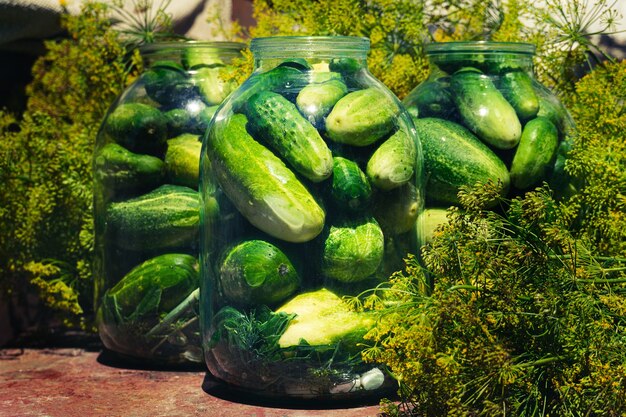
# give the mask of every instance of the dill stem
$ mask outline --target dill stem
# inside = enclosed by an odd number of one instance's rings
[[[548,365],[555,362],[559,362],[565,358],[561,356],[554,356],[552,357],[548,357],[540,359],[535,361],[529,362],[525,362],[518,365],[516,365],[520,368],[523,368],[541,366]]]
[[[199,289],[197,289],[192,292],[177,306],[164,317],[164,319],[151,329],[151,330],[145,335],[149,337],[154,335],[158,333],[169,326],[191,307],[195,301],[199,300]]]
[[[587,283],[606,284],[613,284],[626,283],[626,278],[616,278],[614,279],[576,279],[576,282],[583,283]]]

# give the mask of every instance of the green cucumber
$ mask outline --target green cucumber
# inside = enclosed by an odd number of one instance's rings
[[[441,77],[434,81],[426,81],[422,83],[410,92],[403,100],[403,104],[412,115],[419,117],[437,117],[449,119],[453,115],[455,108],[449,84],[449,77]]]
[[[332,187],[331,194],[335,202],[343,208],[357,211],[362,210],[369,206],[372,189],[366,176],[356,163],[348,159],[338,156],[333,158],[334,163],[333,166]]]
[[[384,232],[385,236],[392,236],[404,233],[409,231],[415,226],[415,222],[423,205],[423,198],[420,194],[418,188],[410,182],[389,191],[376,192],[373,198],[373,202],[372,213]]]
[[[168,137],[175,137],[185,133],[189,133],[199,135],[203,135],[205,132],[211,119],[219,106],[218,105],[208,106],[201,100],[194,100],[189,102],[182,108],[174,108],[164,113],[167,125]]]
[[[285,300],[294,293],[300,284],[300,276],[286,255],[277,246],[262,240],[249,240],[236,245],[227,252],[221,264],[219,271],[219,279],[220,287],[226,299],[233,303],[244,306],[259,305],[274,305]]]
[[[312,181],[319,182],[331,176],[333,166],[332,155],[330,150],[313,125],[300,114],[295,105],[279,94],[268,91],[264,91],[256,94],[249,99],[245,109],[248,120],[248,128],[252,136],[256,139],[267,143],[292,167],[300,174]]]
[[[226,120],[214,123],[206,142],[212,169],[223,191],[240,213],[259,229],[277,238],[292,242],[302,242],[314,239],[322,230],[325,219],[325,212],[306,188],[285,164],[269,150],[254,139],[246,130],[247,118],[241,114],[235,114]]]
[[[558,133],[557,129],[551,121],[545,117],[538,117],[531,120],[525,125],[519,145],[516,150],[511,166],[510,171],[511,182],[517,189],[526,189],[544,178],[555,155],[558,144]]]
[[[151,316],[156,319],[159,315],[167,313],[177,306],[193,291],[199,286],[199,268],[197,259],[189,254],[168,253],[147,260],[134,268],[129,272],[114,286],[105,293],[102,300],[102,314],[105,321],[121,323],[143,319]]]
[[[183,49],[181,61],[185,68],[191,70],[206,67],[212,68],[224,66],[224,62],[220,57],[217,49],[202,47],[195,47],[191,46]]]
[[[192,81],[198,88],[204,101],[210,106],[221,104],[230,93],[235,90],[237,84],[234,80],[227,77],[227,67],[217,67],[213,68],[203,67],[196,70],[192,73]]]
[[[361,281],[371,276],[378,268],[383,260],[384,248],[384,238],[382,230],[376,221],[372,218],[365,217],[353,220],[346,220],[330,227],[328,235],[324,241],[323,248],[322,273],[327,277],[346,283]]]
[[[108,143],[97,152],[94,161],[94,175],[96,179],[105,189],[110,190],[115,194],[137,191],[143,191],[151,189],[161,184],[164,178],[163,161],[159,158],[148,155],[136,154],[115,143]]]
[[[107,210],[106,216],[108,239],[121,248],[132,250],[142,250],[163,249],[195,246],[197,240],[199,228],[199,193],[187,187],[172,185],[163,185],[158,188],[144,195],[120,202],[111,203]]]
[[[321,127],[325,118],[336,103],[340,99],[348,92],[346,85],[341,79],[333,78],[327,81],[319,83],[312,83],[304,87],[299,93],[296,99],[296,104],[300,112],[316,127]],[[332,73],[323,73],[327,75]]]
[[[116,142],[132,152],[156,155],[161,154],[164,149],[167,136],[167,123],[166,119],[159,109],[143,103],[126,103],[118,106],[109,114],[105,122],[104,128],[106,133]]]
[[[448,222],[447,214],[448,210],[444,208],[426,208],[420,214],[417,219],[416,222],[418,228],[421,232],[423,237],[423,243],[428,244],[432,242],[436,235],[437,229]]]
[[[501,149],[511,149],[517,145],[521,136],[521,124],[514,109],[497,88],[489,77],[478,70],[473,68],[464,68],[453,75],[451,79],[451,86],[455,103],[465,125],[481,139],[496,148]]]
[[[180,64],[170,61],[165,61],[154,65],[140,76],[140,81],[143,85],[146,92],[147,96],[161,105],[170,106],[183,99],[188,98],[197,94],[194,84],[190,79],[188,74]]]
[[[201,149],[202,144],[197,135],[188,134],[184,134],[167,141],[167,150],[165,156],[165,170],[170,183],[189,187],[197,190],[199,182],[199,165]]]
[[[366,171],[368,177],[373,185],[382,190],[389,190],[400,186],[410,181],[413,177],[415,172],[417,161],[417,145],[412,137],[403,130],[401,128],[375,150],[367,164]]]
[[[394,101],[391,95],[377,88],[372,87],[348,93],[337,102],[326,119],[326,132],[328,137],[335,142],[356,146],[367,146],[376,142],[391,132],[395,124],[395,119],[399,111],[399,107]]]
[[[539,108],[539,100],[535,91],[532,78],[525,72],[520,70],[508,72],[502,75],[498,87],[505,97],[513,107],[521,120],[527,120],[537,115]]]
[[[510,183],[509,171],[500,158],[468,130],[457,123],[437,118],[413,119],[423,149],[426,180],[425,192],[426,198],[442,203],[451,204],[459,204],[457,194],[462,186],[474,186],[478,184],[483,184],[490,180],[500,187],[500,194],[504,196],[508,191]]]
[[[276,310],[276,314],[284,314],[294,317],[289,323],[285,331],[280,337],[277,342],[281,348],[320,346],[334,348],[339,344],[350,352],[357,355],[364,347],[364,335],[376,324],[376,316],[370,312],[356,312],[338,295],[325,288],[316,290],[299,294]]]

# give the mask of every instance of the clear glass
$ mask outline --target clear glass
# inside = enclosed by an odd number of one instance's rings
[[[574,182],[563,170],[564,162],[571,145],[571,135],[574,125],[569,113],[552,92],[536,80],[533,70],[534,45],[523,43],[489,42],[446,42],[429,44],[425,48],[431,68],[430,77],[415,88],[402,102],[412,116],[421,140],[425,157],[425,193],[427,200],[424,217],[441,222],[445,220],[440,210],[459,203],[457,195],[460,188],[489,180],[498,185],[500,194],[506,197],[514,197],[535,188],[546,181],[560,194],[566,195],[574,190]]]
[[[237,85],[232,60],[241,55],[244,44],[216,42],[176,42],[151,44],[141,50],[146,70],[127,88],[110,108],[99,131],[94,152],[95,294],[98,328],[101,340],[108,349],[130,359],[165,364],[202,363],[198,318],[199,270],[198,258],[200,218],[198,184],[201,138],[218,106]]]
[[[345,299],[386,281],[392,272],[401,269],[407,253],[415,253],[420,235],[415,222],[423,206],[421,148],[409,116],[395,96],[367,70],[366,59],[370,40],[356,37],[275,37],[253,39],[251,43],[255,66],[253,74],[222,104],[203,140],[201,163],[201,323],[206,364],[213,375],[233,387],[256,395],[286,399],[344,400],[379,397],[394,385],[390,379],[377,365],[362,362],[363,336],[375,324],[373,312],[356,312]]]

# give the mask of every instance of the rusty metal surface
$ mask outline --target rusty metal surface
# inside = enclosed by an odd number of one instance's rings
[[[196,416],[219,417],[376,417],[381,413],[377,404],[344,408],[332,408],[319,404],[307,406],[263,405],[229,391],[213,380],[203,369],[179,370],[134,369],[121,367],[100,352],[74,348],[59,348],[55,349],[0,349],[0,417],[38,417],[42,416],[59,417],[96,417],[100,416],[147,417]]]

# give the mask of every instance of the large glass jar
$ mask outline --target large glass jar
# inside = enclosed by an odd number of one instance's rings
[[[198,258],[200,218],[198,184],[201,138],[218,106],[236,86],[234,69],[230,64],[243,48],[243,44],[216,42],[176,42],[151,44],[141,50],[146,70],[121,95],[111,107],[100,128],[94,153],[95,279],[95,294],[99,335],[106,348],[127,358],[165,364],[202,362],[198,317],[199,271]]]
[[[492,181],[501,196],[514,197],[547,182],[560,194],[572,193],[573,182],[563,170],[565,157],[571,146],[570,133],[574,126],[570,115],[554,94],[535,79],[533,69],[534,45],[522,43],[484,42],[446,42],[428,44],[425,49],[431,68],[430,77],[414,89],[403,101],[413,120],[424,149],[427,208],[423,216],[443,221],[442,208],[459,204],[458,193],[461,187]]]
[[[211,373],[234,388],[265,397],[334,400],[379,396],[393,385],[386,374],[374,364],[361,361],[361,351],[366,345],[362,337],[375,323],[374,313],[357,311],[345,300],[387,280],[392,272],[400,269],[408,252],[416,253],[416,218],[423,208],[421,149],[409,116],[395,96],[367,71],[366,59],[370,40],[356,37],[272,37],[253,39],[250,47],[254,57],[254,73],[220,107],[203,141],[201,161],[201,322],[206,363]]]

